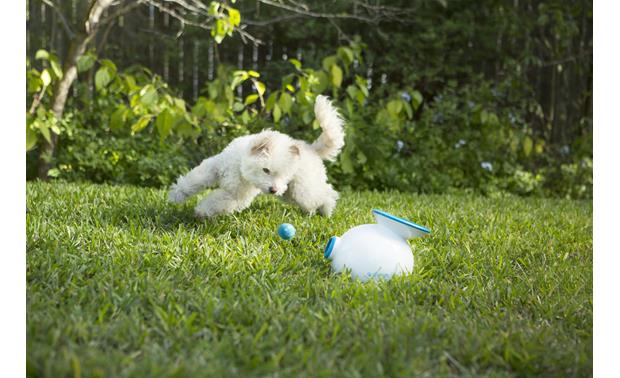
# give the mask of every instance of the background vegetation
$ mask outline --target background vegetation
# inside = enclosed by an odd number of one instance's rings
[[[337,188],[382,189],[421,192],[443,192],[459,189],[491,194],[509,192],[525,195],[548,195],[575,198],[592,197],[592,1],[534,1],[322,1],[305,4],[289,1],[186,2],[205,5],[205,10],[190,10],[168,1],[125,1],[126,9],[114,4],[103,13],[100,25],[75,63],[77,75],[61,113],[54,105],[77,39],[80,35],[91,1],[30,0],[28,24],[28,177],[166,186],[178,175],[237,136],[271,127],[301,138],[313,139],[318,133],[310,109],[316,93],[332,95],[347,121],[347,148],[329,171]]]

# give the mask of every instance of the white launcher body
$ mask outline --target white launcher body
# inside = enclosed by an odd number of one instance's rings
[[[414,263],[413,254],[406,240],[430,234],[430,230],[407,220],[396,217],[380,210],[372,210],[377,223],[360,225],[352,228],[340,237],[335,236],[330,238],[323,255],[332,262],[332,267],[335,272],[341,272],[347,269],[351,272],[352,277],[364,282],[370,279],[388,279],[395,275],[412,273]]]

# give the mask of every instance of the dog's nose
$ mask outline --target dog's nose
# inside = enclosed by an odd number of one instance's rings
[[[277,191],[277,189],[275,187],[271,186],[270,188],[269,186],[269,191],[271,194],[275,194]]]

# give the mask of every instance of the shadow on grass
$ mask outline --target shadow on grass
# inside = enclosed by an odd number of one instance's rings
[[[201,219],[195,216],[194,208],[197,203],[195,199],[189,201],[181,205],[170,204],[166,202],[156,203],[147,200],[125,201],[117,203],[110,207],[100,208],[96,215],[103,224],[112,225],[128,231],[132,229],[138,228],[155,233],[163,231],[175,231],[181,227],[187,230],[192,229],[214,236],[228,233],[232,230],[238,230],[245,225],[251,225],[264,220],[265,216],[269,216],[275,211],[281,211],[280,207],[285,207],[290,211],[302,213],[299,209],[284,202],[273,199],[259,198],[252,203],[247,209],[231,214],[221,215],[213,219]]]

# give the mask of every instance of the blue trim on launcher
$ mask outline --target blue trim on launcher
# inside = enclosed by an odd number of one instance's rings
[[[400,218],[392,215],[388,213],[377,209],[373,209],[372,212],[379,215],[395,221],[397,222],[416,229],[425,233],[430,233],[432,232],[428,229],[420,225],[414,223],[405,219]]]

